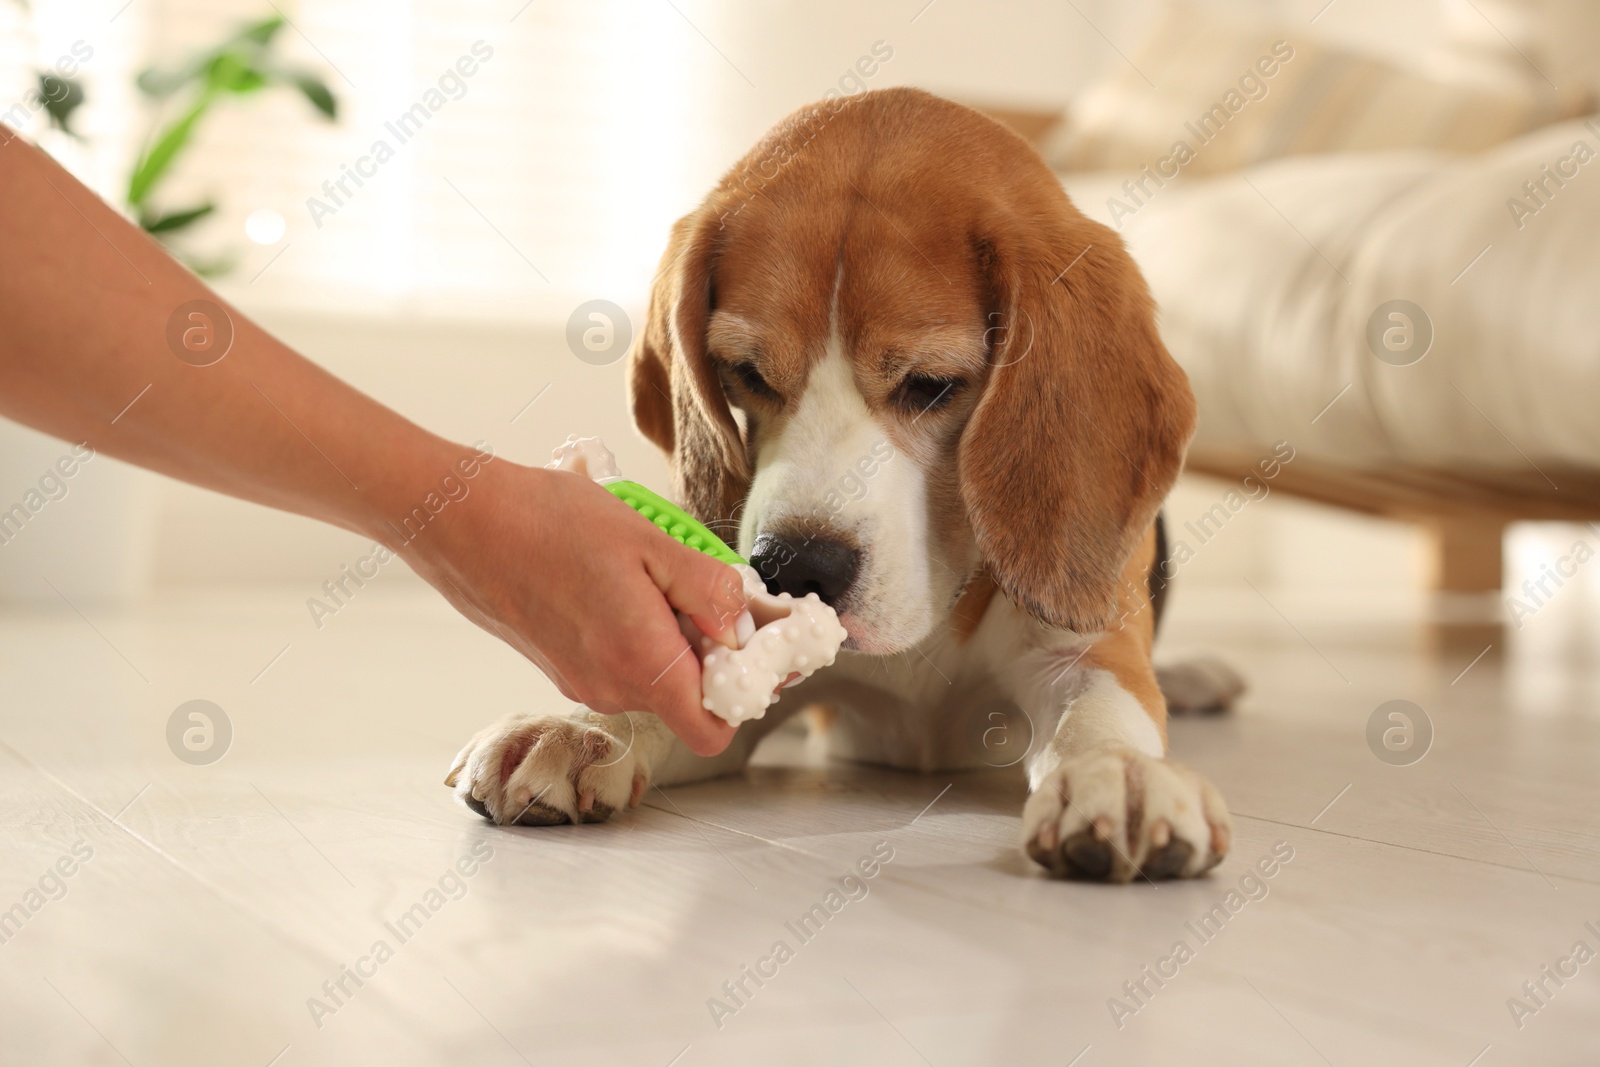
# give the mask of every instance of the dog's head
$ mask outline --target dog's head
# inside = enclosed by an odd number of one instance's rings
[[[1147,288],[1115,233],[1077,213],[1046,166],[1023,140],[972,110],[914,90],[886,90],[804,108],[773,130],[675,230],[654,284],[648,322],[631,354],[630,391],[636,424],[672,458],[676,493],[687,508],[738,543],[773,589],[818,593],[837,608],[856,649],[883,654],[909,648],[947,615],[969,579],[984,571],[1016,605],[1045,624],[1091,634],[1112,623],[1120,574],[1176,477],[1195,417],[1188,381],[1159,341]]]

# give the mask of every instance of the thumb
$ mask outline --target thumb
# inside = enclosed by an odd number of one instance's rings
[[[703,633],[729,648],[739,648],[741,635],[747,640],[754,627],[748,613],[742,578],[737,570],[700,552],[668,539],[661,539],[664,543],[646,563],[651,577],[675,611],[690,617]]]

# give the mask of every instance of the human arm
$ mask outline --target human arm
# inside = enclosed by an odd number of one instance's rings
[[[0,125],[0,415],[198,485],[338,525],[378,541],[397,553],[466,615],[538,664],[567,696],[602,710],[653,710],[698,753],[725,748],[733,730],[700,706],[700,666],[677,627],[672,608],[690,615],[704,631],[724,639],[741,608],[733,570],[672,541],[604,490],[576,476],[492,460],[426,431],[322,370],[255,326],[41,152]],[[168,323],[183,304],[209,300],[232,328],[232,344],[217,362],[182,359],[168,343]],[[404,519],[476,459],[478,469],[466,491],[410,537]]]

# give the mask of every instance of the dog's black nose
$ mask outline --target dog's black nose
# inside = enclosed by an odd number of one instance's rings
[[[802,541],[793,541],[771,534],[761,534],[755,541],[750,559],[771,594],[787,593],[798,598],[814,592],[827,604],[834,607],[846,593],[858,573],[860,557],[859,549],[838,541],[815,538]]]

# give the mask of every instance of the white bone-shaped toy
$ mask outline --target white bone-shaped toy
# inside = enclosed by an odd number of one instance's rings
[[[701,655],[703,706],[732,725],[762,717],[777,697],[776,690],[795,674],[792,684],[833,663],[847,634],[833,609],[812,592],[802,598],[768,592],[759,574],[693,517],[637,483],[622,480],[613,455],[598,437],[580,438],[574,435],[555,450],[549,469],[566,470],[597,481],[676,540],[732,565],[740,574],[748,609],[734,625],[738,648],[730,649],[702,633],[688,617],[679,615],[680,630]]]

